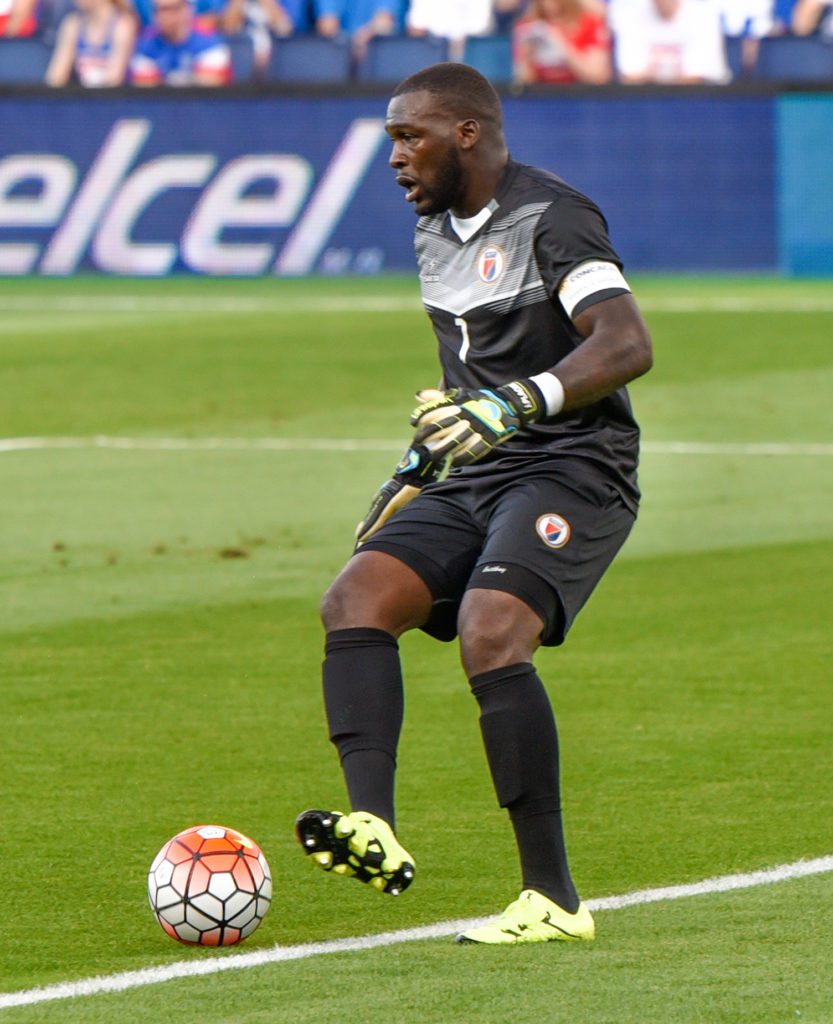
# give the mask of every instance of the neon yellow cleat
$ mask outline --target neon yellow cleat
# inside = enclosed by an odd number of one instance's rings
[[[572,915],[546,897],[534,890],[528,889],[522,892],[519,898],[508,906],[501,916],[489,924],[471,929],[458,935],[455,941],[459,943],[484,944],[512,944],[553,941],[594,940],[595,926],[591,914],[582,903]]]
[[[306,854],[325,871],[349,877],[354,877],[381,892],[398,895],[411,884],[415,873],[413,858],[398,842],[390,826],[382,819],[367,812],[357,811],[347,815],[334,811],[309,810],[300,814],[295,824],[295,833]]]

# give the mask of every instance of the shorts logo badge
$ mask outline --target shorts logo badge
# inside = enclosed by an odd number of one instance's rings
[[[502,250],[497,246],[492,245],[482,249],[477,258],[477,272],[481,281],[488,284],[494,283],[501,275],[505,267],[506,259]]]
[[[539,517],[536,523],[536,529],[539,536],[548,547],[556,549],[564,547],[569,541],[571,534],[571,527],[567,520],[557,514],[547,514]]]

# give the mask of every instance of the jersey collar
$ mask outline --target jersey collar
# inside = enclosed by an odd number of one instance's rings
[[[457,218],[449,210],[444,225],[444,233],[450,236],[459,243],[465,244],[479,233],[491,218],[494,212],[499,208],[500,200],[510,187],[517,164],[510,157],[499,181],[493,198],[474,216],[467,218]]]

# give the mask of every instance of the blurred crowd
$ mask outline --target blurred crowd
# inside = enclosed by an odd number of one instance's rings
[[[519,85],[558,83],[725,83],[732,77],[727,59],[727,41],[740,47],[742,66],[753,66],[761,39],[772,36],[820,36],[833,44],[833,0],[0,0],[0,36],[42,38],[52,49],[45,80],[51,86],[184,85],[222,86],[233,80],[230,39],[246,35],[253,45],[255,76],[267,67],[272,49],[291,36],[310,35],[349,40],[353,61],[360,64],[372,40],[378,36],[435,37],[447,41],[450,59],[465,60],[467,39],[498,36],[511,47],[511,77]]]

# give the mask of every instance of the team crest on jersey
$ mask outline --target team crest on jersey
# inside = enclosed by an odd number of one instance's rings
[[[571,527],[567,520],[558,514],[547,514],[539,517],[536,523],[536,530],[539,536],[548,547],[555,549],[564,547],[569,541],[571,534]]]
[[[477,258],[477,272],[481,281],[488,284],[492,284],[500,277],[505,267],[506,259],[504,252],[498,246],[490,245],[481,250]]]

